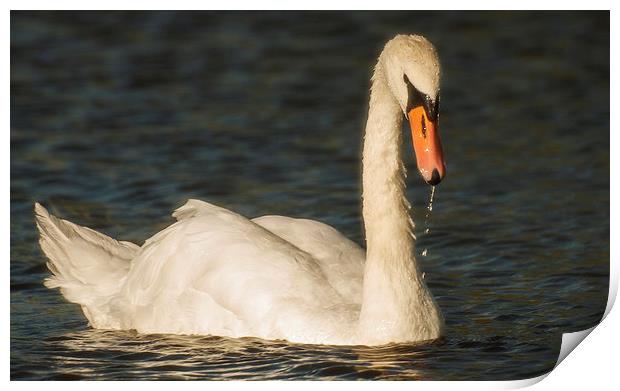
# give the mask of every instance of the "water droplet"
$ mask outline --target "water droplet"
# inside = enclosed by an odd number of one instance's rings
[[[433,209],[433,204],[435,193],[435,186],[432,186],[432,188],[430,196],[429,203],[427,207],[427,211],[425,217],[425,224],[424,234],[429,236],[430,232],[430,228],[429,224],[430,220],[430,216]],[[425,257],[427,256],[428,250],[429,249],[424,249],[421,255]]]
[[[433,208],[434,194],[435,196],[436,187],[434,186],[432,186],[432,188],[429,203],[428,207],[428,211],[431,212]]]

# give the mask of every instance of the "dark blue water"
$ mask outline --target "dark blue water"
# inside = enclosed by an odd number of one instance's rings
[[[540,375],[554,367],[563,333],[587,328],[600,321],[607,299],[609,268],[609,13],[437,13],[400,11],[373,13],[11,13],[11,379],[518,379]],[[372,66],[384,42],[397,33],[422,33],[437,45],[443,67],[441,131],[447,162],[447,177],[438,188],[430,221],[430,235],[423,235],[425,207],[431,190],[413,173],[408,181],[418,232],[418,250],[428,283],[446,317],[447,337],[430,344],[404,344],[373,348],[314,346],[250,339],[140,334],[90,330],[78,306],[66,302],[58,292],[45,289],[41,282],[48,274],[38,244],[31,208],[36,199],[61,217],[137,244],[172,222],[170,212],[191,197],[207,200],[250,216],[278,214],[317,219],[328,223],[363,244],[360,210],[360,142]],[[415,161],[407,152],[409,172],[415,173]]]

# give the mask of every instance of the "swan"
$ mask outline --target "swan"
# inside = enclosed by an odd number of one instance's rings
[[[37,202],[34,207],[40,245],[52,274],[43,283],[50,289],[57,288],[68,301],[79,304],[91,327],[99,329],[134,330],[141,333],[195,334],[287,340],[295,343],[349,345],[375,345],[436,339],[442,336],[444,325],[443,317],[414,256],[413,222],[405,192],[405,169],[401,156],[403,118],[408,118],[419,172],[425,181],[434,186],[445,176],[445,166],[438,132],[440,67],[436,49],[426,38],[418,35],[397,35],[384,46],[373,72],[362,156],[362,211],[365,231],[366,251],[333,228],[321,222],[280,216],[266,216],[250,219],[227,209],[202,201],[191,199],[173,213],[176,222],[146,240],[142,246],[113,239],[103,234],[52,215]]]

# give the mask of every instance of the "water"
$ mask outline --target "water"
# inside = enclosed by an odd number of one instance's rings
[[[378,13],[140,13],[11,13],[11,379],[518,379],[539,375],[554,367],[562,333],[591,327],[601,318],[607,298],[609,263],[609,13],[436,13],[399,11]],[[443,67],[441,131],[448,171],[434,204],[431,235],[422,235],[429,189],[416,174],[409,141],[406,137],[409,194],[417,224],[418,249],[429,249],[421,259],[426,281],[446,316],[446,338],[430,344],[402,344],[375,348],[311,346],[251,339],[154,335],[90,330],[79,308],[40,284],[48,274],[37,241],[31,206],[36,199],[60,216],[137,244],[172,222],[170,212],[191,197],[207,200],[247,215],[280,214],[317,219],[333,225],[355,241],[363,243],[359,196],[360,138],[365,116],[371,67],[384,41],[397,32],[421,32],[437,45]]]

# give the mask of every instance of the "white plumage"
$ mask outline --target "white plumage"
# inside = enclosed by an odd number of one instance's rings
[[[423,279],[413,254],[412,222],[409,215],[409,205],[404,196],[404,168],[400,153],[402,117],[407,98],[406,88],[391,86],[406,74],[411,82],[436,95],[438,90],[439,70],[435,50],[427,40],[418,36],[397,36],[386,45],[375,70],[363,154],[363,208],[367,245],[367,252],[331,227],[316,221],[278,216],[266,216],[250,220],[229,210],[199,200],[190,200],[172,214],[178,220],[146,241],[142,246],[115,240],[92,230],[52,216],[39,203],[34,205],[41,247],[49,259],[48,265],[53,274],[44,284],[50,288],[59,288],[68,301],[80,304],[92,327],[106,329],[133,329],[145,333],[207,334],[236,337],[249,336],[306,343],[375,345],[384,343],[433,339],[442,335],[443,318]]]

